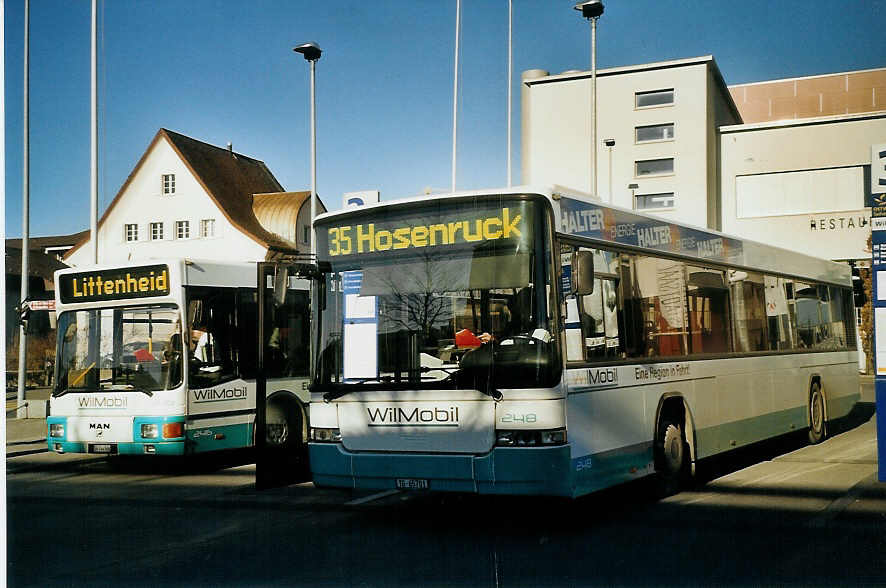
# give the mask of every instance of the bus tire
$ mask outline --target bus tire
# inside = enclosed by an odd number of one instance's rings
[[[824,396],[821,388],[820,381],[816,379],[812,382],[809,395],[808,411],[809,425],[808,436],[810,444],[817,444],[823,441],[827,436],[827,424],[826,420]]]
[[[688,478],[689,466],[689,449],[682,423],[672,416],[662,415],[657,430],[654,452],[656,477],[656,492],[661,498],[678,493]]]
[[[304,444],[301,410],[297,402],[286,396],[279,396],[269,399],[266,415],[266,442],[269,447],[288,449],[296,448]]]

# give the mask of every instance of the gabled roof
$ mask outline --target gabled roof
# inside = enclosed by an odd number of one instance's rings
[[[263,162],[224,148],[216,147],[181,134],[161,128],[99,221],[99,230],[119,201],[158,141],[165,140],[179,156],[209,196],[232,225],[264,247],[287,247],[286,241],[262,227],[253,211],[253,194],[260,193],[282,192],[283,188]],[[88,235],[69,251],[68,255],[90,240]]]
[[[28,274],[32,277],[39,277],[51,283],[53,279],[53,275],[56,270],[69,267],[59,260],[53,255],[48,255],[39,250],[30,250],[28,256]],[[16,247],[7,246],[5,253],[5,272],[7,276],[21,276],[22,262],[22,250],[20,244]]]

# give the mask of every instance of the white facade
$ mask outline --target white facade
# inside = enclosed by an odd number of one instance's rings
[[[716,129],[718,125],[738,123],[740,119],[712,56],[629,67],[600,70],[597,74],[597,194],[602,201],[696,225],[719,229],[719,209],[716,196],[719,183]],[[563,185],[576,190],[594,193],[591,183],[591,107],[591,82],[589,72],[572,72],[551,76],[540,70],[530,70],[523,73],[522,112],[522,166],[524,183]],[[655,105],[638,104],[639,97],[658,91],[671,92],[671,99]],[[672,171],[647,173],[641,168],[649,162],[661,162],[666,168],[672,161]],[[648,139],[639,135],[649,131],[660,132],[660,137]]]
[[[153,143],[142,162],[121,192],[117,201],[110,208],[99,229],[98,263],[114,263],[155,258],[186,257],[209,260],[248,261],[264,259],[266,248],[233,226],[228,220],[184,162],[165,139]],[[92,248],[91,239],[69,254],[65,262],[74,266],[92,264]],[[175,179],[174,194],[163,194],[163,175],[173,174]],[[205,237],[199,236],[202,220],[214,220],[214,235]],[[176,234],[176,222],[188,222],[189,237],[183,238]],[[162,225],[162,239],[152,238],[152,222]],[[126,225],[135,225],[137,232],[135,240],[127,236]]]
[[[870,190],[871,145],[886,138],[886,112],[863,115],[850,115],[720,127],[720,142],[722,178],[723,231],[824,258],[836,260],[870,260],[868,247],[870,208],[866,206]]]
[[[192,258],[209,260],[253,262],[284,252],[309,250],[310,238],[310,192],[283,192],[279,183],[261,161],[234,152],[230,146],[225,150],[165,129],[160,130],[98,223],[98,263],[114,263],[161,258]],[[87,231],[85,238],[66,254],[65,262],[72,266],[93,264],[91,238]],[[326,209],[318,198],[318,212]]]

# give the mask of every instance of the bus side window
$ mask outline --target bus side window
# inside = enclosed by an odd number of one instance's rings
[[[686,288],[686,268],[682,261],[625,253],[622,257],[622,291],[624,302],[626,352],[631,357],[662,357],[686,355],[688,348],[688,318]]]
[[[235,345],[236,334],[235,291],[231,289],[195,287],[189,290],[189,352],[189,388],[206,388],[232,379],[237,376],[238,355]],[[194,311],[199,308],[199,312]]]
[[[740,352],[764,351],[768,347],[766,299],[764,280],[762,275],[757,273],[734,270],[729,270],[728,275],[732,297],[732,322],[735,351]]]
[[[560,244],[560,261],[562,269],[562,284],[564,331],[568,361],[593,360],[608,357],[625,357],[625,344],[623,338],[623,316],[619,290],[620,274],[620,255],[608,251],[581,247],[580,250],[592,252],[594,257],[594,290],[590,295],[578,296],[572,295],[570,282],[572,253],[576,250],[572,245]]]
[[[309,371],[309,361],[308,350],[310,333],[308,314],[309,310],[308,293],[304,291],[289,290],[286,295],[285,304],[277,308],[271,304],[266,308],[271,324],[267,331],[268,335],[266,361],[269,377],[298,377],[307,376]]]
[[[245,379],[252,379],[256,378],[257,356],[257,327],[258,323],[257,302],[257,291],[250,289],[239,289],[237,295],[237,320],[238,364],[240,376]]]
[[[579,302],[579,314],[582,332],[586,349],[586,357],[612,357],[621,353],[623,346],[619,336],[620,332],[618,322],[618,291],[615,279],[603,278],[596,278],[595,282],[594,291],[591,295],[582,296]]]
[[[796,336],[792,326],[788,293],[791,280],[764,275],[766,313],[768,325],[769,350],[789,350],[795,347]]]
[[[800,282],[794,282],[795,298],[794,302],[798,335],[798,347],[802,349],[809,349],[818,347],[821,342],[821,303],[818,296],[818,290],[816,286]]]
[[[687,266],[688,279],[687,286],[687,296],[689,317],[690,349],[691,353],[725,353],[731,350],[728,310],[729,306],[725,275],[722,270],[691,266]]]

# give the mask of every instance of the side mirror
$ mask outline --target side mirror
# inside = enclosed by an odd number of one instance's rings
[[[593,253],[590,251],[575,251],[572,256],[571,267],[571,293],[577,296],[583,296],[592,294],[594,290],[594,268]]]
[[[273,286],[273,298],[275,306],[279,307],[284,304],[289,282],[289,267],[281,265],[276,268]]]

